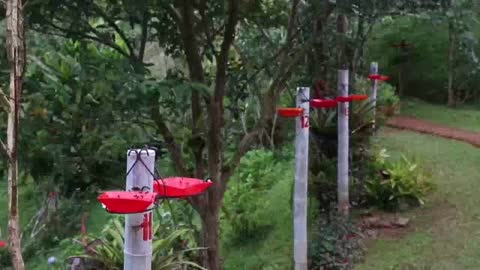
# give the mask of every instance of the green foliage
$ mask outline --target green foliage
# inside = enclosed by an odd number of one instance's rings
[[[274,165],[269,163],[265,164],[272,170],[257,181],[262,182],[274,180],[270,188],[260,193],[256,191],[246,191],[261,195],[252,198],[250,204],[258,207],[252,211],[259,223],[268,225],[268,230],[259,230],[253,235],[233,235],[231,225],[222,213],[221,219],[222,243],[222,258],[224,258],[224,268],[233,270],[256,269],[269,269],[288,270],[293,268],[293,245],[292,198],[294,174],[293,147],[286,147],[273,153]],[[263,156],[270,161],[270,152],[263,150],[258,153],[252,153],[248,159],[255,158],[258,162],[253,166],[264,165],[256,157]],[[237,203],[235,197],[231,197],[231,189],[226,192],[227,208],[232,207]],[[243,180],[238,175],[244,170],[250,171],[249,167],[241,166],[237,172],[234,179],[239,181]],[[231,181],[231,187],[239,183]],[[316,208],[309,202],[312,209],[316,212]],[[314,216],[309,214],[310,219]]]
[[[334,110],[316,110],[312,113],[310,171],[310,192],[314,195],[323,211],[330,211],[332,202],[336,202],[337,190],[336,176],[337,154],[337,112]],[[352,162],[351,165],[351,201],[355,204],[362,204],[365,200],[363,190],[364,184],[370,174],[369,169],[371,161],[370,144],[370,140],[372,135],[373,109],[372,103],[369,100],[361,102],[356,102],[350,105],[351,153]],[[380,83],[378,87],[377,105],[379,112],[386,111],[397,111],[399,104],[399,97],[394,93],[394,89],[391,85],[384,83]],[[370,94],[371,81],[362,77],[357,77],[353,86],[355,94]],[[379,128],[383,125],[390,115],[386,113],[377,113],[376,122],[376,127]]]
[[[152,265],[153,269],[161,269],[165,270],[172,269],[177,269],[180,267],[190,267],[193,269],[205,269],[189,259],[188,254],[199,249],[192,246],[192,242],[190,242],[193,238],[192,231],[186,228],[174,229],[157,223],[154,227],[153,236],[154,234],[153,246]],[[117,218],[112,219],[105,227],[100,238],[96,238],[102,242],[96,247],[93,255],[82,255],[74,256],[97,262],[102,269],[115,270],[122,269],[123,265],[123,260],[124,228],[122,218]]]
[[[242,160],[238,171],[231,180],[230,188],[226,195],[224,204],[222,208],[222,222],[227,223],[225,235],[233,241],[238,241],[256,237],[273,226],[271,220],[265,219],[265,209],[270,209],[270,201],[267,194],[274,184],[285,177],[284,173],[286,166],[294,166],[290,164],[291,153],[280,153],[276,154],[272,152],[263,150],[250,151]],[[290,198],[283,198],[287,200]]]
[[[371,203],[381,208],[389,210],[404,209],[410,206],[421,205],[425,204],[423,200],[425,196],[433,187],[427,175],[420,169],[418,164],[411,161],[402,155],[400,160],[393,161],[389,160],[385,149],[382,149],[375,158],[375,173],[370,180],[366,182],[366,187],[367,195]]]
[[[104,186],[110,181],[120,176],[119,166],[122,162],[125,150],[131,145],[148,140],[135,113],[142,104],[147,88],[147,83],[136,75],[132,67],[111,50],[76,42],[64,42],[55,54],[38,48],[39,57],[32,56],[32,63],[27,71],[26,92],[24,100],[25,114],[30,116],[24,120],[22,132],[23,143],[28,143],[29,151],[23,152],[26,168],[36,180],[45,183],[42,187],[46,193],[54,188],[62,193],[71,193],[78,188],[84,191],[92,188],[96,185]]]
[[[453,38],[453,60],[451,64],[453,77],[453,87],[460,100],[473,101],[478,98],[479,93],[476,88],[480,78],[478,71],[478,38],[480,34],[478,22],[478,4],[473,1],[468,0],[464,1],[452,1],[453,4],[447,5],[431,12],[424,12],[413,15],[401,17],[386,17],[375,27],[369,40],[369,61],[379,61],[381,73],[392,75],[392,82],[398,82],[399,76],[400,62],[404,65],[403,77],[405,95],[416,97],[432,102],[447,102],[447,86],[449,70],[448,55],[449,37]],[[391,46],[395,44],[399,44],[402,39],[411,44],[406,53],[402,56],[399,49]],[[432,63],[443,63],[438,66]]]
[[[379,82],[377,88],[377,111],[383,112],[383,115],[378,115],[377,117],[387,116],[391,116],[396,113],[400,102],[400,98],[396,95],[395,91],[396,89],[391,84],[384,82]],[[371,86],[371,82],[368,78],[362,77],[356,77],[354,87],[359,93],[366,94],[370,93]]]
[[[358,262],[363,258],[365,249],[362,242],[362,235],[359,229],[350,220],[337,214],[330,217],[330,221],[316,224],[311,235],[310,240],[309,250],[311,261],[309,269],[320,270],[344,270],[353,269],[353,265]]]

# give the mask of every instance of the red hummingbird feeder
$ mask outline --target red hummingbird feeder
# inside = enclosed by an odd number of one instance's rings
[[[336,101],[339,102],[343,103],[355,101],[362,101],[368,99],[368,96],[366,95],[350,95],[348,96],[342,96],[336,97]]]
[[[303,114],[304,110],[303,108],[278,108],[277,111],[279,116],[287,118],[292,118],[301,116]]]
[[[360,95],[356,94],[358,95],[350,95],[351,100],[354,101],[363,101],[368,99],[368,96],[366,95]]]
[[[172,177],[163,179],[155,180],[153,188],[154,192],[160,197],[171,198],[185,198],[193,196],[199,195],[212,185],[212,183],[210,180],[204,181],[206,180],[192,178],[180,177]]]
[[[121,214],[141,213],[146,211],[154,204],[156,200],[157,194],[152,192],[128,191],[109,191],[101,194],[97,199],[101,202],[108,212],[112,213]]]
[[[370,74],[372,75],[368,75],[368,78],[372,80],[381,81],[386,81],[390,79],[389,76],[380,75],[374,74]]]
[[[314,107],[315,108],[333,108],[337,106],[337,101],[332,99],[312,99],[310,102],[310,106]]]

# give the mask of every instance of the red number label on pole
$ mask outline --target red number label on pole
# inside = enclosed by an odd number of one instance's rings
[[[152,228],[152,212],[148,213],[150,214],[144,214],[142,226],[143,232],[143,240],[145,241],[152,240],[152,233],[153,235]]]
[[[301,118],[301,127],[304,128],[309,128],[309,115],[303,115]]]
[[[349,109],[347,108],[344,109],[344,114],[345,116],[349,116]]]

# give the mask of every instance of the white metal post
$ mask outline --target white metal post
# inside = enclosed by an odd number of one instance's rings
[[[372,80],[371,81],[371,86],[370,101],[372,106],[373,118],[373,123],[372,127],[374,131],[376,127],[376,107],[377,93],[377,89],[378,81],[374,79]],[[378,63],[376,62],[372,62],[370,68],[370,75],[378,75]]]
[[[310,104],[309,100],[310,96],[310,88],[304,87],[297,88],[297,107],[304,109],[303,115],[296,119],[295,155],[296,166],[295,171],[294,209],[294,252],[295,270],[307,270],[308,265],[307,252],[307,248],[308,244],[307,239],[307,212],[308,202],[307,198],[308,182],[308,165],[309,143],[309,110]]]
[[[151,210],[146,212],[137,214],[127,214],[125,217],[125,232],[124,255],[124,270],[151,270],[152,260],[152,242],[153,214]],[[127,155],[127,171],[134,166],[127,176],[126,182],[126,190],[130,191],[135,188],[141,189],[148,186],[148,191],[153,191],[153,177],[151,173],[154,172],[155,158],[155,150],[131,150]],[[141,160],[137,161],[137,154]]]
[[[337,170],[338,200],[338,205],[340,213],[348,214],[349,208],[349,102],[340,102],[338,106],[338,145]],[[349,92],[349,70],[338,70],[338,96],[348,96]]]

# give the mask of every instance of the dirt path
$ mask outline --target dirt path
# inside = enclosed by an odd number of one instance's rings
[[[480,148],[480,133],[472,132],[456,128],[447,127],[442,125],[435,124],[427,121],[411,117],[403,116],[399,116],[391,119],[386,124],[391,127],[396,128],[414,131],[424,133],[430,134],[446,138],[457,140],[469,143],[475,146]]]

